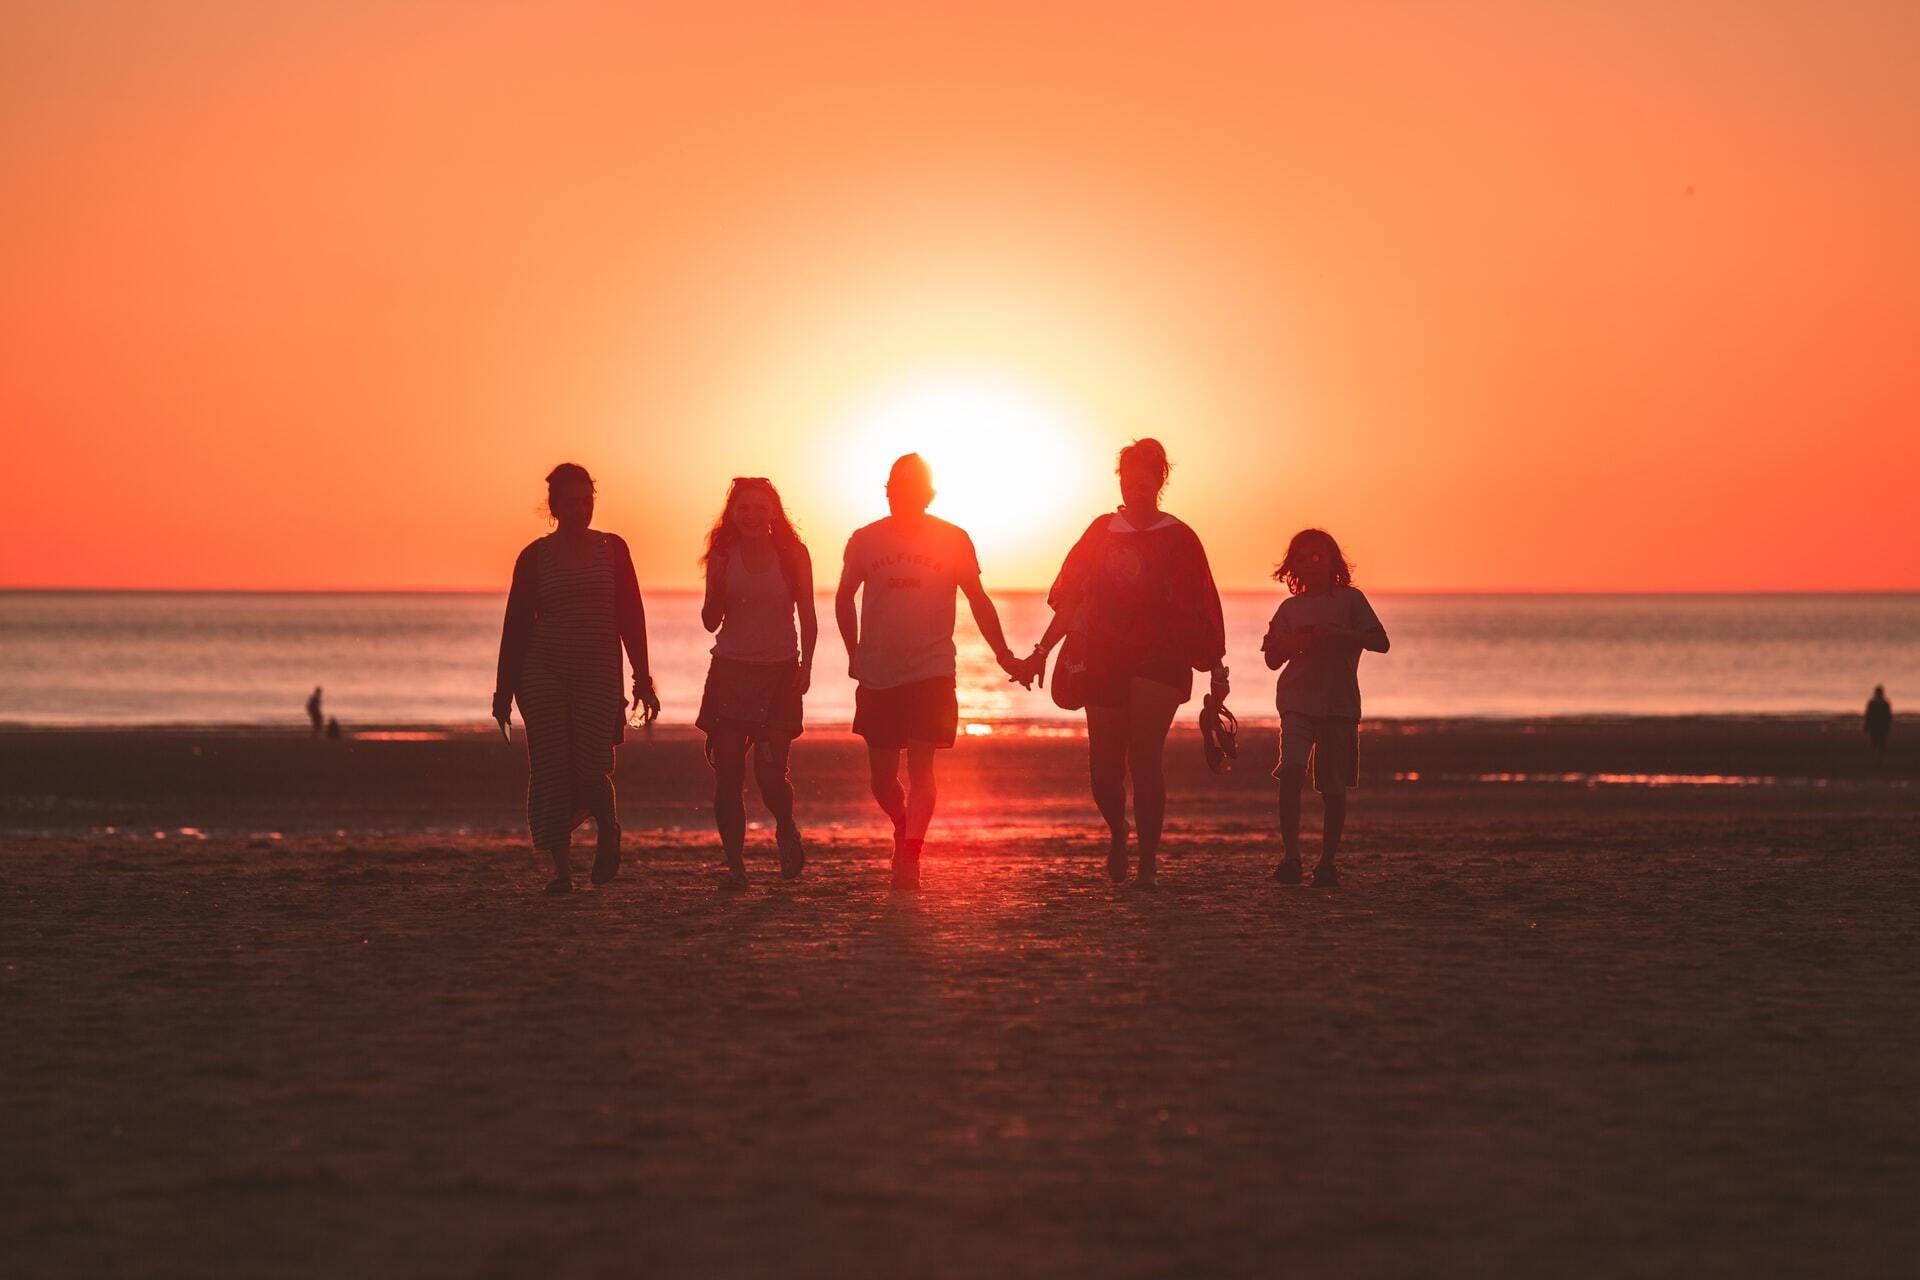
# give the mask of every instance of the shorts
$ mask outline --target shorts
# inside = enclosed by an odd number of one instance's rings
[[[1288,765],[1310,766],[1314,789],[1323,795],[1358,786],[1358,721],[1341,717],[1317,717],[1295,712],[1286,712],[1281,715],[1280,758],[1273,775],[1277,778]]]
[[[870,748],[901,749],[915,742],[943,748],[953,747],[957,731],[958,713],[955,676],[941,676],[884,689],[857,686],[853,733],[866,739]]]
[[[1131,683],[1134,678],[1147,679],[1170,687],[1179,694],[1179,702],[1183,704],[1191,699],[1194,673],[1191,667],[1174,660],[1147,658],[1132,659],[1090,651],[1084,682],[1085,706],[1104,709],[1125,709],[1130,703]]]
[[[722,730],[742,731],[750,743],[775,737],[794,738],[802,733],[802,696],[796,689],[798,663],[751,663],[723,657],[712,659],[695,725],[710,736]]]

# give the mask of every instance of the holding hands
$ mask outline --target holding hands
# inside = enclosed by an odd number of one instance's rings
[[[1036,652],[1042,665],[1037,669],[1034,664],[1034,654],[1025,659],[1016,658],[1010,649],[1004,650],[997,656],[997,660],[1003,671],[1007,673],[1011,682],[1017,683],[1026,689],[1031,689],[1037,676],[1043,676],[1044,666],[1044,655],[1039,654],[1036,646]]]
[[[1037,643],[1026,660],[1032,679],[1044,690],[1045,685],[1048,651],[1045,645]]]

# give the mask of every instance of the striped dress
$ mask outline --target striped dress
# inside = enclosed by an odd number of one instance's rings
[[[535,848],[548,851],[568,848],[572,830],[588,816],[612,812],[614,747],[622,737],[626,704],[621,685],[622,667],[616,608],[616,578],[605,535],[595,535],[593,561],[583,569],[562,566],[552,538],[539,541],[537,611],[515,694],[526,728],[529,759],[528,820]]]

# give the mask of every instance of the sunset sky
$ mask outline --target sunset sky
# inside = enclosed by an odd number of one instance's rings
[[[882,513],[886,462],[913,447],[934,459],[940,511],[974,528],[990,586],[1042,586],[1091,514],[1115,502],[1111,457],[1130,436],[1160,436],[1177,464],[1166,505],[1200,531],[1224,586],[1258,586],[1296,527],[1322,523],[1345,541],[1363,586],[1435,590],[1920,589],[1920,45],[1920,3],[1086,4],[122,4],[67,0],[0,9],[0,417],[7,442],[0,586],[503,588],[516,549],[544,530],[542,474],[570,458],[598,475],[602,526],[627,535],[646,584],[686,585],[730,475],[772,476],[821,561],[836,562],[847,532]]]

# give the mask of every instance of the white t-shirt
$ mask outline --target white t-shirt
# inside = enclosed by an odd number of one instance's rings
[[[716,656],[754,664],[780,664],[796,661],[799,653],[793,598],[777,557],[771,556],[766,567],[756,574],[747,568],[742,554],[736,547],[715,571],[725,575],[721,585],[727,610],[711,653]]]
[[[1276,709],[1283,715],[1291,712],[1313,716],[1360,720],[1361,701],[1356,672],[1362,650],[1356,642],[1328,637],[1308,639],[1305,651],[1289,660],[1279,673],[1276,685]],[[1335,587],[1321,595],[1303,594],[1290,596],[1281,603],[1270,624],[1269,635],[1278,636],[1310,626],[1332,625],[1363,632],[1385,631],[1361,590],[1350,587]]]
[[[843,582],[861,585],[860,639],[852,662],[857,683],[870,688],[883,689],[956,674],[956,651],[953,639],[958,584],[980,573],[974,547],[963,529],[934,516],[890,516],[856,530],[846,546]]]

